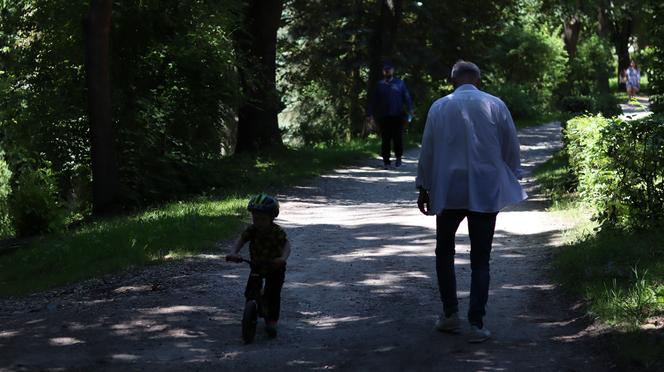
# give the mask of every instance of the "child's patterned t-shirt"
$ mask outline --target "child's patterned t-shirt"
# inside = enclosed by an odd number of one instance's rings
[[[283,252],[283,248],[287,241],[287,235],[281,227],[273,223],[267,231],[263,232],[259,231],[254,225],[250,225],[241,235],[242,240],[250,243],[249,248],[251,261],[260,263],[269,262],[281,256]],[[271,271],[269,270],[260,270],[263,271]]]

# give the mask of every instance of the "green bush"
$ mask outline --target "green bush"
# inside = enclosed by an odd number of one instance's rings
[[[236,109],[241,99],[233,35],[240,25],[240,1],[225,1],[224,6],[208,1],[147,1],[129,0],[114,3],[111,33],[110,63],[112,86],[113,116],[119,162],[120,183],[125,206],[133,207],[203,190],[212,185],[206,181],[212,177],[201,177],[196,164],[222,155],[222,144],[234,141],[226,130],[234,126]],[[19,147],[31,161],[47,160],[56,177],[60,195],[69,199],[75,193],[76,201],[68,206],[79,208],[73,212],[87,213],[89,202],[90,157],[89,130],[85,84],[84,47],[84,31],[81,22],[90,6],[90,1],[44,0],[16,0],[0,2],[0,122],[3,132],[2,143],[13,170],[23,168],[16,159]]]
[[[638,227],[651,227],[659,223],[664,217],[664,117],[649,117],[645,119],[630,122],[614,119],[609,124],[602,132],[602,139],[608,149],[608,155],[610,163],[617,175],[618,180],[615,195],[615,203],[623,208],[618,210],[616,215],[611,215],[611,210],[607,211],[606,218],[622,220],[630,225]]]
[[[559,107],[562,111],[578,115],[586,113],[590,113],[594,111],[595,107],[595,100],[590,96],[585,96],[582,95],[578,96],[566,96],[561,98],[559,102]]]
[[[4,152],[0,149],[0,239],[9,237],[12,235],[13,231],[9,214],[8,205],[8,197],[11,191],[10,179],[12,174],[7,164],[4,159]]]
[[[613,74],[612,62],[614,58],[609,43],[594,35],[579,44],[577,55],[570,63],[566,79],[556,90],[556,101],[559,109],[572,114],[591,113],[600,113],[607,117],[620,114],[618,102],[609,90],[608,80]]]
[[[601,214],[608,209],[614,208],[607,204],[614,200],[613,194],[617,188],[617,175],[610,163],[607,144],[602,139],[602,130],[608,126],[610,121],[600,115],[595,116],[582,116],[574,118],[568,121],[565,129],[566,147],[570,165],[578,180],[578,191],[582,199],[596,210],[597,214]]]
[[[558,104],[558,108],[565,112],[575,115],[600,113],[607,117],[615,116],[620,114],[620,110],[617,99],[611,94],[600,94],[602,95],[590,96],[583,95],[575,96],[566,96],[561,98]]]
[[[664,3],[660,3],[654,6],[652,16],[649,20],[648,28],[650,29],[651,44],[653,48],[645,62],[648,63],[647,69],[649,84],[651,108],[654,112],[660,113],[664,113],[664,24],[661,20],[664,15]]]
[[[664,117],[652,117],[636,121],[627,122],[617,119],[609,119],[599,116],[581,116],[568,121],[565,133],[570,166],[579,180],[578,190],[582,199],[595,210],[595,215],[602,223],[616,226],[642,228],[657,226],[664,217],[664,128]]]
[[[559,37],[550,33],[545,28],[539,29],[532,26],[512,26],[506,29],[499,41],[489,52],[491,64],[489,64],[486,75],[487,91],[498,96],[505,101],[515,118],[533,118],[543,111],[550,110],[553,92],[564,76],[566,69],[566,60],[562,42]]]
[[[594,108],[595,106],[595,112],[600,113],[607,117],[619,116],[622,112],[619,105],[619,102],[615,95],[611,94],[601,94],[595,97]]]
[[[19,176],[10,199],[10,207],[13,217],[15,230],[18,237],[23,237],[59,231],[63,229],[65,222],[61,207],[56,184],[56,178],[48,167],[38,169],[26,169]]]
[[[537,95],[532,94],[531,89],[524,85],[519,85],[510,83],[506,83],[497,86],[491,89],[491,93],[497,96],[503,100],[509,109],[512,115],[515,119],[526,118],[532,118],[536,116],[542,107],[538,99]]]
[[[299,101],[293,105],[293,119],[296,124],[289,128],[291,138],[295,139],[295,144],[299,141],[308,146],[312,146],[318,144],[325,144],[330,145],[347,139],[350,133],[347,119],[342,118],[343,115],[334,111],[342,104],[338,102],[325,89],[315,82],[312,81],[307,87],[300,92]],[[326,102],[333,102],[333,104],[326,104]]]

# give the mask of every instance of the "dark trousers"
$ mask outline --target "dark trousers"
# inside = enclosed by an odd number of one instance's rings
[[[265,275],[252,271],[247,282],[245,293],[245,297],[247,301],[251,300],[255,300],[261,303],[265,316],[266,321],[278,321],[280,313],[280,298],[281,292],[285,278],[285,268]],[[264,289],[262,299],[261,296],[261,290]],[[265,283],[264,288],[262,283]]]
[[[385,164],[390,164],[391,146],[393,142],[395,155],[396,158],[401,158],[403,153],[403,139],[402,141],[404,127],[403,120],[403,116],[386,116],[378,119],[378,126],[380,131],[382,143],[381,152],[382,157]]]
[[[464,218],[468,218],[468,226],[471,245],[470,260],[471,264],[471,277],[470,300],[468,315],[468,319],[471,324],[482,327],[488,295],[490,276],[490,268],[489,263],[497,213],[482,213],[465,210],[450,210],[445,210],[437,216],[436,253],[436,267],[439,289],[445,315],[448,316],[458,311],[458,305],[454,259],[455,251],[455,236],[459,225]]]

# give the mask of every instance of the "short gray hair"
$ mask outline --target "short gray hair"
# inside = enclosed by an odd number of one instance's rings
[[[456,62],[452,68],[451,75],[450,75],[453,80],[465,74],[473,75],[479,79],[481,75],[481,72],[478,66],[471,62],[460,60]]]

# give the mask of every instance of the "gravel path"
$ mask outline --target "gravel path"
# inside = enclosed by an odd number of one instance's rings
[[[380,160],[370,160],[363,166],[337,170],[301,187],[294,187],[281,196],[282,212],[278,222],[287,229],[293,248],[282,301],[282,320],[277,340],[268,340],[260,329],[255,344],[243,346],[240,339],[240,321],[247,267],[224,262],[219,255],[209,255],[104,278],[25,299],[0,301],[0,370],[82,369],[87,370],[206,370],[311,369],[407,371],[452,370],[606,370],[602,355],[596,355],[592,337],[586,330],[586,321],[556,289],[546,275],[551,255],[569,222],[545,210],[546,200],[540,198],[530,177],[524,181],[532,198],[499,214],[492,260],[492,281],[486,325],[493,333],[493,339],[478,345],[467,344],[463,335],[455,336],[434,332],[432,325],[441,309],[435,278],[434,251],[435,218],[421,215],[415,205],[414,179],[418,150],[407,151],[402,168],[386,171],[379,168]],[[560,146],[559,124],[553,123],[520,131],[523,162],[528,173]],[[462,315],[467,311],[469,282],[468,240],[466,226],[462,223],[457,246],[457,267]]]

